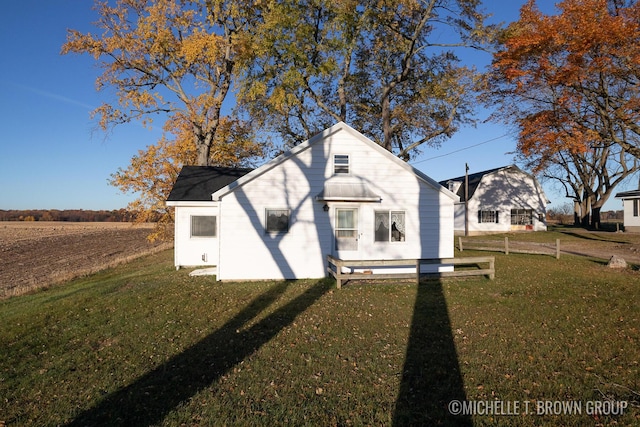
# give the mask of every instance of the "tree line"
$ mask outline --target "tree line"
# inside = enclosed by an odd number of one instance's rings
[[[74,209],[72,210],[0,210],[0,221],[53,221],[76,222],[132,222],[136,219],[134,213],[126,209],[110,210],[90,210]]]

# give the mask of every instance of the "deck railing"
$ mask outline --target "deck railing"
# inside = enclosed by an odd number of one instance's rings
[[[476,276],[488,276],[492,281],[495,277],[495,257],[472,257],[425,259],[377,260],[342,260],[329,255],[328,260],[327,272],[336,279],[337,289],[341,288],[342,284],[351,280],[411,279],[413,279],[419,284],[422,278],[461,277]],[[455,270],[430,273],[421,273],[421,265],[460,266],[476,266],[476,269]],[[416,272],[374,273],[373,269],[379,269],[386,267],[414,267]],[[479,264],[488,264],[487,268],[481,268]],[[365,270],[358,272],[350,271],[354,269]],[[345,267],[350,272],[344,272]]]

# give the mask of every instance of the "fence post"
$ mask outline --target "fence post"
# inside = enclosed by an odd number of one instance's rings
[[[459,249],[462,253],[463,250],[462,239],[463,238],[459,236],[458,239],[459,245]]]
[[[508,255],[509,255],[509,246],[508,237],[505,236],[505,254]]]
[[[495,257],[491,257],[490,260],[489,264],[489,268],[491,271],[490,275],[489,273],[489,278],[490,280],[494,280],[495,276]]]
[[[422,260],[418,259],[416,261],[416,285],[420,285],[420,267],[421,261]]]
[[[556,259],[560,259],[560,239],[556,239]]]

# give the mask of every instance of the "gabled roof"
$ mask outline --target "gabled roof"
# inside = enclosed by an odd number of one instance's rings
[[[472,198],[479,184],[484,176],[500,171],[505,170],[510,168],[514,168],[521,171],[516,165],[512,165],[496,168],[487,170],[468,175],[469,199]],[[460,182],[464,184],[465,176],[462,176],[445,180],[438,182],[443,186],[448,187],[448,182]],[[461,185],[456,194],[460,197],[461,202],[465,201],[465,190],[464,185]]]
[[[640,198],[640,189],[636,190],[634,190],[616,193],[615,198],[630,199]]]
[[[179,174],[170,194],[167,199],[167,202],[204,201],[212,201],[211,194],[220,189],[237,180],[251,171],[253,169],[204,166],[184,166]]]
[[[217,200],[241,186],[255,179],[290,158],[297,155],[312,146],[313,144],[339,132],[346,132],[357,139],[368,145],[371,149],[376,150],[393,162],[415,175],[419,179],[440,192],[457,202],[458,198],[457,196],[434,180],[394,155],[362,134],[343,122],[338,123],[327,129],[317,134],[308,140],[268,162],[237,180],[218,190],[213,195],[213,200]]]

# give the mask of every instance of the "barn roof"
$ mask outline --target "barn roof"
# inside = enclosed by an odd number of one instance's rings
[[[472,198],[480,182],[484,176],[501,170],[511,168],[516,166],[511,165],[510,166],[506,166],[487,170],[468,175],[469,191],[469,199]],[[445,180],[438,182],[443,186],[447,188],[450,181],[457,182],[462,182],[464,185],[465,176],[462,176]],[[460,202],[465,201],[465,189],[463,184],[461,185],[456,194],[460,197]]]
[[[192,201],[212,201],[211,195],[216,191],[230,184],[251,171],[253,169],[243,168],[215,167],[210,166],[184,166],[179,174],[175,183],[167,199],[168,202]]]

